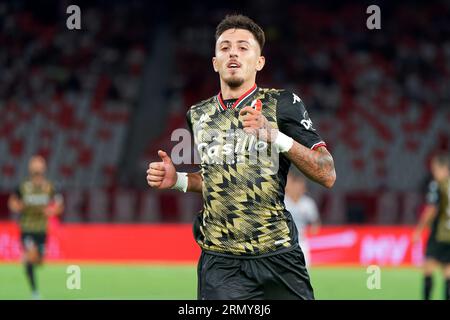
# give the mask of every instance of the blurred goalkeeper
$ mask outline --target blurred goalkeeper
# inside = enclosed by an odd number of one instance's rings
[[[425,256],[425,261],[423,269],[424,274],[423,297],[426,301],[430,299],[433,285],[433,273],[437,267],[442,266],[445,280],[445,299],[450,301],[450,158],[448,154],[440,154],[433,157],[431,164],[431,171],[434,179],[430,184],[426,200],[427,204],[416,229],[413,236],[413,240],[416,241],[420,238],[422,232],[425,227],[431,224],[431,229],[426,248]]]
[[[19,223],[21,234],[21,239],[24,251],[24,255],[23,259],[25,266],[26,275],[32,290],[32,297],[37,300],[39,296],[35,275],[35,266],[40,265],[43,259],[47,235],[47,224],[49,216],[62,214],[63,206],[62,196],[56,193],[51,182],[47,180],[45,176],[46,168],[46,163],[44,158],[40,156],[33,156],[29,161],[29,178],[19,185],[15,193],[11,194],[8,201],[9,209],[13,212],[19,214]]]
[[[158,154],[162,161],[150,163],[147,173],[148,184],[155,189],[174,189],[202,193],[204,206],[194,223],[194,235],[202,251],[198,266],[198,299],[315,299],[303,255],[298,243],[298,234],[291,215],[285,208],[284,197],[287,176],[291,162],[309,178],[328,188],[332,188],[336,177],[333,159],[315,128],[300,97],[285,90],[259,88],[256,84],[256,74],[263,69],[266,60],[262,54],[265,38],[263,30],[250,18],[240,15],[231,15],[222,20],[216,29],[215,55],[212,59],[212,65],[220,80],[220,93],[191,107],[187,114],[187,121],[194,138],[195,146],[201,159],[199,172],[191,173],[177,172],[168,154],[160,150]]]

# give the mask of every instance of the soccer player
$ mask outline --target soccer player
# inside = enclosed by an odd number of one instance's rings
[[[191,107],[187,113],[188,125],[194,137],[194,142],[201,159],[199,172],[191,173],[177,172],[171,159],[165,151],[157,151],[161,161],[150,163],[147,172],[147,183],[158,190],[172,188],[177,190],[203,193],[203,209],[194,222],[194,236],[202,251],[198,266],[198,299],[315,299],[303,254],[298,244],[298,234],[290,214],[285,208],[284,197],[287,174],[291,163],[311,179],[328,188],[332,187],[336,178],[333,159],[315,128],[299,96],[285,90],[259,88],[256,84],[256,74],[263,69],[265,62],[262,52],[265,40],[264,32],[254,21],[244,15],[229,15],[224,18],[216,28],[215,55],[212,59],[212,64],[220,79],[220,93]],[[255,151],[259,158],[254,161]]]
[[[433,273],[438,266],[442,266],[445,280],[445,299],[450,301],[450,156],[446,154],[439,154],[434,156],[431,162],[431,170],[434,180],[430,183],[428,193],[426,199],[427,204],[413,235],[413,240],[418,241],[423,230],[427,226],[431,224],[431,231],[426,245],[425,260],[423,268],[424,277],[423,292],[423,299],[429,300],[431,295],[433,283]]]
[[[309,245],[305,234],[307,225],[311,225],[311,233],[316,234],[320,227],[320,218],[317,206],[313,198],[312,198],[306,194],[307,188],[305,179],[301,175],[294,173],[290,173],[287,180],[285,203],[286,209],[291,213],[299,234],[299,243],[305,258],[306,266],[308,267],[310,263]]]
[[[45,176],[46,168],[46,163],[43,157],[36,155],[29,160],[29,178],[24,181],[18,188],[15,193],[11,194],[8,200],[9,209],[13,212],[19,214],[19,224],[21,235],[21,239],[24,251],[24,255],[23,259],[25,266],[26,275],[30,285],[33,299],[39,299],[39,295],[34,271],[36,266],[41,264],[43,259],[46,240],[48,218],[53,215],[58,215],[62,213],[63,209],[62,195],[56,194],[51,182],[47,180]]]

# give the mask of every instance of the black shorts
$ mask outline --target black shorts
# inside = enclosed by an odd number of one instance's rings
[[[305,264],[305,258],[299,246],[290,251],[260,258],[238,258],[226,256],[221,256],[209,253],[203,251],[198,264],[198,300],[262,300],[273,300],[280,299],[291,300],[295,299],[308,300],[314,300],[313,291]]]
[[[450,263],[450,243],[446,243],[437,241],[434,237],[430,237],[427,243],[426,250],[426,258],[430,258],[436,260],[441,263],[446,263],[444,264]]]
[[[31,245],[35,245],[37,248],[40,256],[43,257],[45,252],[46,237],[47,237],[46,233],[25,232],[21,232],[21,238],[22,244],[25,249],[29,247]]]

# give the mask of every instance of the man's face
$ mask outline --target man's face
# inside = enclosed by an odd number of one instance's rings
[[[448,178],[450,174],[450,171],[448,167],[439,163],[436,161],[432,161],[431,166],[431,171],[433,176],[436,181],[440,182]]]
[[[32,157],[29,163],[29,172],[31,179],[34,183],[40,183],[43,179],[45,176],[46,167],[46,163],[44,159],[40,157]]]
[[[261,56],[260,48],[258,43],[250,31],[242,29],[229,29],[222,33],[216,42],[215,53],[215,57],[213,57],[213,66],[215,71],[219,73],[221,79],[232,88],[238,87],[248,80],[255,80],[256,76],[256,72],[262,69],[265,61],[263,56]]]

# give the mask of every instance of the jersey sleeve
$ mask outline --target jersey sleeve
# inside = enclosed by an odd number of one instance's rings
[[[429,205],[433,205],[437,206],[439,202],[439,186],[437,182],[435,181],[433,181],[429,183],[428,190],[426,196],[426,203]]]
[[[193,133],[193,131],[191,119],[191,110],[189,109],[186,114],[186,120],[187,126],[191,133],[192,135]]]
[[[194,164],[195,164],[200,168],[201,168],[200,164],[196,162],[196,159],[200,159],[197,148],[195,146],[195,140],[193,128],[191,112],[191,108],[187,111],[186,116],[186,120],[187,126],[190,132],[191,136],[191,142],[194,146],[193,150]]]
[[[326,146],[326,144],[315,129],[312,121],[309,116],[305,105],[298,95],[287,91],[283,91],[280,95],[277,106],[277,122],[279,130],[285,134],[291,137],[296,141],[306,147],[314,150],[322,146]]]

